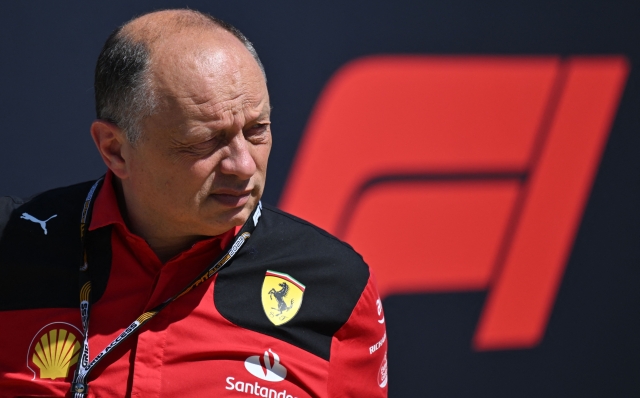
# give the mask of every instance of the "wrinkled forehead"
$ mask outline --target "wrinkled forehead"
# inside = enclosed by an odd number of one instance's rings
[[[222,29],[209,29],[200,31],[194,30],[182,32],[164,40],[155,42],[151,50],[150,76],[157,93],[164,97],[175,98],[191,98],[196,102],[210,101],[216,98],[224,99],[241,92],[249,95],[251,102],[261,102],[266,93],[266,83],[260,67],[244,45],[235,37]]]

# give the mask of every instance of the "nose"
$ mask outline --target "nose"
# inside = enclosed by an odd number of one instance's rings
[[[225,174],[235,175],[243,180],[247,180],[255,174],[257,168],[251,152],[251,145],[245,138],[243,134],[241,132],[235,134],[228,144],[228,156],[222,159],[220,166],[220,171]]]

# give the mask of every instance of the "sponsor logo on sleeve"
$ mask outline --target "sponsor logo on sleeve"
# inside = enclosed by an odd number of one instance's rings
[[[387,354],[385,353],[384,357],[381,364],[378,374],[377,381],[380,388],[383,388],[387,386],[388,382],[388,369]]]
[[[378,319],[378,323],[383,324],[384,324],[385,320],[383,313],[383,310],[381,301],[378,297],[378,299],[376,302],[377,307],[377,311],[378,317],[381,319]]]
[[[371,346],[370,346],[369,350],[370,354],[372,354],[382,347],[386,340],[386,332],[385,332],[380,340],[375,344]]]
[[[45,326],[38,331],[33,338],[27,353],[27,367],[33,372],[33,376],[32,380],[39,379],[48,379],[52,380],[61,379],[67,379],[77,363],[81,346],[80,341],[82,334],[79,329],[70,324],[62,322],[54,322]]]
[[[305,289],[304,285],[289,275],[269,270],[267,271],[263,282],[261,299],[262,299],[263,308],[267,317],[274,325],[279,326],[291,320],[298,312],[301,306]]]

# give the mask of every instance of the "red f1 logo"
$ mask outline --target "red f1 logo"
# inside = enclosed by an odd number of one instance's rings
[[[280,204],[282,208],[316,224],[354,245],[377,274],[381,295],[428,292],[490,290],[472,343],[477,350],[488,350],[532,347],[541,342],[630,67],[623,57],[578,57],[562,60],[556,57],[377,57],[354,61],[338,72],[325,89],[310,120]]]

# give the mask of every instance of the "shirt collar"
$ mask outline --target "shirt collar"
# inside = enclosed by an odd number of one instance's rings
[[[114,181],[113,173],[109,170],[106,174],[101,188],[99,191],[94,203],[91,222],[89,228],[90,231],[113,224],[120,224],[126,228],[126,225],[120,211],[115,190],[113,185]]]

